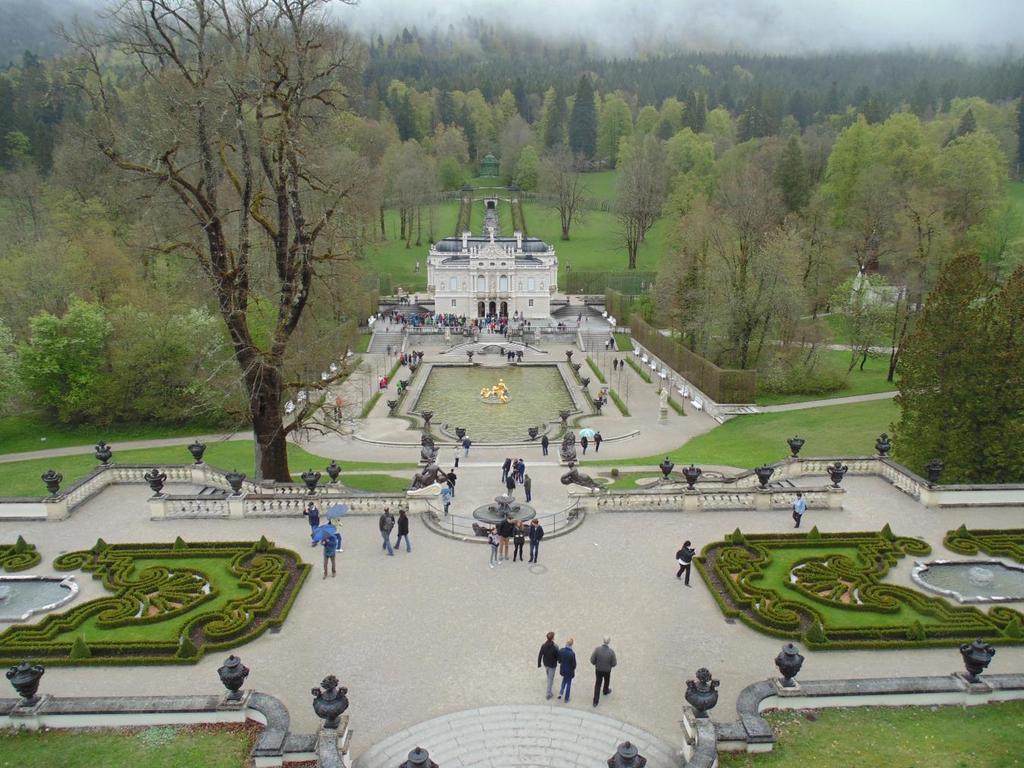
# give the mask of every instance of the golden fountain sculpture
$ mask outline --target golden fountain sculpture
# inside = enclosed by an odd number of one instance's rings
[[[507,386],[501,378],[494,387],[483,387],[480,391],[480,396],[484,401],[494,403],[507,403],[509,400],[509,392]]]

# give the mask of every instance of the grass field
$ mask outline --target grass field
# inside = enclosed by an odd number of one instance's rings
[[[342,477],[340,481],[350,488],[370,492],[392,493],[405,492],[410,486],[410,480],[383,474],[350,474]]]
[[[393,290],[400,286],[411,292],[424,291],[426,286],[426,263],[431,233],[434,241],[454,234],[459,210],[459,201],[452,200],[439,203],[423,210],[422,231],[423,239],[420,246],[416,246],[414,238],[409,248],[405,248],[405,242],[400,239],[400,224],[397,210],[385,211],[385,228],[387,240],[369,245],[363,267],[371,274],[391,274]],[[474,209],[473,228],[479,227],[481,214]],[[419,272],[415,269],[417,260],[420,266]],[[429,226],[432,217],[434,226]]]
[[[891,432],[891,425],[899,416],[898,408],[890,399],[853,404],[737,417],[703,435],[698,436],[668,454],[676,464],[723,465],[741,468],[752,468],[766,462],[771,463],[788,456],[787,438],[799,433],[806,441],[802,456],[860,456],[873,454],[874,441],[881,432]],[[653,470],[664,458],[664,453],[654,456],[587,463],[622,466],[647,465]]]
[[[826,763],[833,766],[883,765],[887,768],[1005,768],[1021,764],[1020,746],[1024,741],[1024,701],[971,706],[825,709],[813,710],[813,721],[806,712],[794,711],[769,712],[765,716],[779,739],[773,751],[765,754],[719,753],[720,768],[802,768]]]
[[[183,766],[201,766],[205,768],[240,768],[248,763],[249,753],[260,729],[254,724],[241,725],[195,726],[159,726],[134,729],[80,729],[0,730],[0,752],[16,761],[3,760],[0,765],[16,765],[20,768],[48,768],[59,765],[63,768],[122,768],[133,765],[144,765],[148,768],[179,768]]]
[[[859,367],[859,360],[853,371],[847,373],[851,352],[839,350],[826,350],[822,353],[823,363],[846,379],[845,384],[840,390],[823,395],[792,394],[780,395],[772,394],[758,395],[755,402],[760,405],[773,405],[821,399],[845,397],[896,390],[896,385],[886,380],[889,362],[888,356],[869,357],[862,372]]]

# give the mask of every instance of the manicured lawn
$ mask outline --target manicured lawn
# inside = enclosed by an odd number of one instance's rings
[[[386,273],[391,275],[393,291],[400,285],[410,292],[425,291],[427,274],[426,264],[431,228],[429,224],[431,211],[433,218],[433,237],[435,241],[454,235],[459,209],[459,201],[454,200],[438,203],[422,211],[422,241],[420,246],[415,246],[415,237],[408,249],[400,238],[398,211],[392,209],[385,212],[385,228],[387,240],[370,244],[367,248],[364,268],[372,274]],[[480,215],[474,215],[473,222],[475,228],[481,220]],[[420,268],[417,272],[415,267],[418,260]]]
[[[108,442],[155,439],[175,437],[187,437],[189,442],[197,435],[232,431],[235,427],[200,423],[168,425],[150,424],[120,424],[103,427],[54,424],[34,415],[18,415],[0,418],[0,449],[4,453],[11,453],[94,444],[104,439]]]
[[[889,768],[1002,768],[1021,764],[1021,745],[1024,741],[1024,702],[1017,701],[961,708],[953,706],[929,707],[815,709],[813,722],[802,712],[780,711],[765,714],[779,740],[773,751],[765,754],[747,754],[719,753],[719,763],[722,768],[801,768],[826,764],[836,766],[885,766]]]
[[[896,384],[887,381],[889,361],[888,356],[869,357],[862,372],[859,361],[852,371],[847,372],[851,355],[849,351],[835,350],[826,350],[822,352],[823,364],[845,377],[845,385],[839,390],[826,394],[809,395],[805,394],[791,394],[779,395],[773,394],[757,395],[756,402],[760,405],[772,405],[823,399],[845,397],[896,390]]]
[[[633,345],[631,339],[631,335],[626,333],[616,333],[614,334],[618,351],[623,352],[631,352],[633,349]]]
[[[64,475],[63,488],[69,486],[75,479],[89,473],[98,463],[91,454],[79,455],[5,463],[0,463],[0,496],[39,496],[45,494],[45,487],[39,476],[51,468]],[[225,470],[237,469],[251,477],[255,474],[253,444],[249,439],[208,444],[204,460],[212,466]],[[118,451],[115,443],[114,461],[118,463],[163,464],[184,464],[192,461],[183,441],[182,446]],[[309,468],[322,472],[330,459],[310,453],[296,445],[289,445],[290,468],[295,475]],[[415,468],[416,464],[391,464],[383,462],[355,462],[343,461],[342,469],[394,469]],[[328,479],[324,473],[322,483]]]
[[[360,353],[366,353],[372,339],[372,333],[368,334],[361,334],[359,335],[356,347],[355,352]]]
[[[787,438],[799,433],[806,441],[802,456],[860,456],[874,454],[874,441],[881,432],[891,432],[891,425],[898,417],[898,407],[890,399],[853,404],[737,417],[703,435],[698,436],[668,454],[676,464],[686,463],[724,465],[742,468],[752,468],[765,462],[775,462],[788,455]],[[604,461],[599,463],[622,466],[635,465],[649,465],[652,469],[664,459],[664,453],[649,457]]]
[[[17,766],[21,768],[123,768],[136,765],[151,768],[179,768],[183,766],[202,766],[206,768],[241,768],[246,765],[251,749],[260,729],[253,724],[241,725],[195,726],[186,727],[160,726],[133,729],[55,729],[24,731],[2,730],[0,736],[0,766]]]
[[[411,479],[404,479],[383,474],[355,474],[341,477],[341,481],[347,486],[354,489],[370,492],[392,493],[403,492],[410,487]]]
[[[849,344],[850,340],[845,325],[845,321],[843,316],[838,314],[831,314],[823,318],[831,331],[832,339],[832,343],[839,344]],[[891,341],[890,333],[886,332],[878,335],[873,341],[873,345],[878,346],[887,346]]]

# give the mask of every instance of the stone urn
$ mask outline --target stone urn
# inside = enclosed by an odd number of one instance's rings
[[[574,373],[578,375],[581,368],[581,364],[579,363],[571,363],[571,366],[574,372]]]
[[[41,480],[45,483],[47,490],[51,496],[57,495],[59,491],[61,482],[63,481],[63,475],[50,468],[47,472],[41,475]]]
[[[155,496],[160,496],[167,478],[166,473],[161,472],[158,468],[154,467],[143,475],[144,479],[148,484]]]
[[[565,354],[566,356],[567,362],[571,363],[572,362],[573,352],[572,350],[566,350]]]
[[[321,476],[321,472],[315,472],[311,468],[300,475],[300,477],[307,487],[309,494],[315,494]]]
[[[758,467],[753,470],[758,479],[761,489],[766,489],[769,481],[775,471],[774,467],[765,464],[759,467]]]
[[[221,681],[224,686],[229,692],[227,696],[227,701],[239,701],[242,697],[240,690],[250,671],[249,668],[243,665],[240,658],[231,654],[217,671]]]
[[[567,420],[571,414],[569,410],[559,410],[559,416],[561,420],[563,428],[567,426]]]
[[[775,664],[783,676],[782,683],[782,687],[795,687],[794,679],[799,672],[805,659],[800,653],[796,645],[792,643],[788,643],[783,646],[781,650],[774,660]]]
[[[424,426],[429,429],[431,421],[435,413],[431,410],[425,410],[420,413],[424,421]]]
[[[584,388],[588,387],[591,380],[589,377],[581,377],[580,382],[581,380],[581,383]]]
[[[935,456],[925,467],[929,486],[932,487],[937,484],[944,468],[944,464],[941,459]]]
[[[848,471],[848,466],[841,464],[838,460],[826,468],[833,488],[839,488],[842,481]]]
[[[473,364],[473,359],[474,353],[473,351],[467,351],[467,356],[469,364]]]
[[[341,466],[337,464],[336,460],[333,460],[325,469],[326,472],[332,483],[336,483],[340,475],[342,470]]]
[[[719,695],[717,689],[721,682],[712,678],[712,673],[706,668],[701,667],[696,673],[696,680],[690,680],[686,682],[687,689],[685,696],[686,701],[693,707],[697,718],[708,718],[708,712],[717,704]]]
[[[206,448],[205,444],[196,440],[186,448],[192,456],[196,465],[203,464],[203,458]]]
[[[438,764],[431,760],[428,751],[418,746],[408,753],[407,761],[402,764],[399,768],[438,768]]]
[[[608,768],[643,768],[647,763],[647,759],[640,755],[636,746],[630,742],[626,741],[619,745],[615,753],[607,762]]]
[[[527,431],[530,439],[535,440],[539,433],[539,428],[535,426],[533,427],[529,427]]]
[[[236,470],[233,470],[225,474],[225,478],[233,492],[234,495],[239,495],[244,481],[246,477],[245,473],[240,473]]]
[[[17,705],[21,707],[31,707],[38,703],[40,698],[37,694],[41,679],[46,669],[40,664],[30,665],[25,661],[8,669],[6,676],[16,691],[22,697]]]
[[[969,644],[961,644],[960,651],[967,673],[966,679],[971,683],[980,682],[979,676],[987,668],[997,650],[980,638]]]
[[[699,478],[702,474],[701,468],[696,467],[692,464],[682,470],[682,474],[688,485],[688,490],[694,490],[694,487]]]
[[[792,458],[796,458],[805,443],[805,439],[795,436],[787,439],[787,443],[790,449]]]
[[[113,454],[111,447],[104,441],[100,441],[95,447],[94,454],[95,458],[103,465],[108,465]]]
[[[398,406],[398,400],[386,400],[386,404],[389,410],[392,414]]]
[[[667,457],[659,464],[659,468],[663,475],[663,480],[668,480],[670,474],[675,466],[673,462]]]
[[[886,457],[891,450],[892,444],[887,433],[882,433],[876,441],[875,448],[880,457]]]
[[[455,432],[456,436],[460,441],[466,436],[467,432],[466,428],[460,426],[455,428]]]
[[[339,681],[334,675],[330,675],[322,680],[321,687],[311,689],[311,693],[314,698],[313,703],[313,708],[317,716],[324,720],[323,727],[330,729],[337,729],[340,723],[340,715],[345,712],[350,704],[346,696],[348,689],[344,687],[339,687]]]

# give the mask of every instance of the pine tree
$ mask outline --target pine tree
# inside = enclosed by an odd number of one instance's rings
[[[597,129],[597,119],[593,86],[588,75],[584,74],[579,81],[572,110],[569,121],[569,146],[573,154],[588,159],[592,158],[596,152]]]
[[[972,109],[969,107],[963,115],[956,131],[956,136],[961,137],[973,132],[977,130],[977,123]]]
[[[549,149],[560,146],[564,143],[565,123],[565,100],[554,87],[550,87],[545,93],[542,120],[542,136],[544,148]]]
[[[788,211],[798,211],[806,205],[810,197],[810,183],[799,140],[796,135],[791,135],[783,152],[776,176],[776,184],[781,190],[784,203]]]

